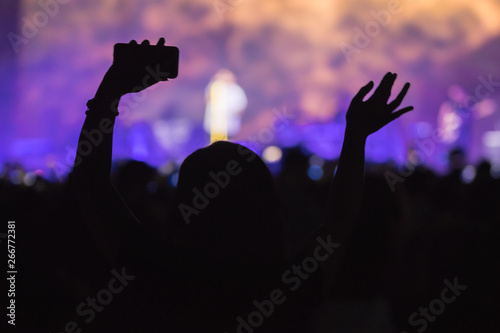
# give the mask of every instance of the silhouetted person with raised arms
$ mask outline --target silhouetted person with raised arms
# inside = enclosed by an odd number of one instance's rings
[[[157,83],[161,78],[149,76],[145,68],[151,64],[151,59],[136,59],[135,63],[124,66],[114,63],[107,72],[94,97],[88,104],[89,109],[80,137],[78,154],[71,181],[87,224],[110,267],[119,270],[124,266],[127,273],[135,276],[123,294],[117,295],[110,306],[97,315],[107,319],[102,326],[115,331],[146,332],[306,332],[308,313],[328,295],[339,268],[360,209],[363,191],[365,142],[368,136],[413,108],[408,106],[397,111],[409,87],[408,82],[393,102],[387,103],[397,74],[387,73],[371,97],[362,101],[374,86],[373,81],[361,88],[350,104],[344,142],[337,171],[327,201],[327,211],[323,225],[313,232],[296,257],[288,259],[284,250],[284,213],[274,186],[273,177],[260,157],[244,146],[221,141],[196,151],[187,157],[181,166],[174,203],[163,233],[153,233],[133,216],[110,182],[113,129],[119,99],[124,95]],[[99,143],[86,150],[89,134]],[[157,44],[164,45],[163,37]]]

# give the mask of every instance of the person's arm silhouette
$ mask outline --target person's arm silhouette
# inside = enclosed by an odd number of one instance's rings
[[[132,54],[126,56],[124,61],[114,61],[104,77],[94,98],[87,103],[88,109],[78,143],[77,153],[71,178],[71,184],[80,206],[82,214],[97,244],[110,262],[114,262],[122,251],[121,237],[124,230],[137,227],[137,220],[112,185],[110,181],[112,154],[112,144],[115,119],[118,114],[118,105],[121,97],[128,93],[138,92],[161,81],[167,81],[166,73],[156,72],[154,64],[158,62],[153,55],[149,58],[146,56],[136,57]],[[157,45],[163,46],[165,41],[162,37]],[[145,40],[141,45],[149,45],[149,41]],[[136,41],[131,41],[130,45],[137,45]]]
[[[352,233],[359,215],[363,195],[364,179],[365,145],[367,137],[403,114],[412,110],[412,105],[396,111],[402,102],[411,84],[406,83],[402,90],[393,101],[389,102],[392,87],[397,75],[392,73],[387,73],[370,98],[363,100],[375,85],[372,81],[360,89],[351,102],[346,115],[347,122],[344,140],[338,166],[328,197],[324,224],[313,234],[312,244],[317,244],[317,237],[322,237],[326,242],[337,243],[331,249],[335,248],[335,252],[323,264],[325,283],[325,294],[329,291],[342,262],[350,236]]]

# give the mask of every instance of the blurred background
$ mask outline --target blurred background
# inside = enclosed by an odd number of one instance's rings
[[[122,100],[114,144],[114,158],[132,158],[161,168],[167,161],[181,162],[191,151],[210,143],[209,105],[216,99],[228,104],[225,116],[230,140],[246,143],[260,154],[270,145],[269,159],[279,161],[281,148],[300,145],[309,153],[324,159],[334,159],[339,155],[348,104],[359,88],[370,80],[379,81],[387,70],[400,74],[394,90],[399,90],[407,80],[413,84],[404,104],[415,106],[415,110],[370,138],[367,148],[367,160],[379,163],[392,161],[395,165],[404,164],[413,151],[412,164],[424,164],[438,172],[446,172],[448,151],[459,146],[465,151],[466,163],[475,164],[481,157],[492,161],[492,171],[500,170],[500,114],[498,108],[500,69],[500,3],[495,0],[394,1],[376,0],[337,1],[185,0],[180,1],[138,0],[77,1],[61,0],[6,0],[1,2],[1,92],[0,135],[2,144],[0,163],[18,162],[26,169],[48,177],[63,177],[69,170],[74,159],[78,135],[83,121],[87,101],[93,97],[100,81],[111,63],[114,43],[148,39],[154,44],[161,37],[180,49],[179,77]],[[223,94],[236,88],[240,97],[229,101]],[[229,73],[230,81],[220,81],[221,72]],[[212,83],[219,83],[215,98]]]

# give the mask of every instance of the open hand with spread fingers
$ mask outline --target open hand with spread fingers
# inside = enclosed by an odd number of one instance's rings
[[[405,107],[395,111],[401,104],[410,86],[410,83],[406,83],[401,91],[395,99],[389,103],[392,87],[398,74],[388,72],[384,77],[379,85],[374,92],[372,96],[365,101],[363,99],[372,89],[374,86],[373,80],[363,87],[362,87],[352,100],[346,115],[347,127],[359,134],[366,137],[375,132],[403,114],[413,110],[413,106]]]

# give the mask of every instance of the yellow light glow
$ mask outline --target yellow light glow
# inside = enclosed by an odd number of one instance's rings
[[[210,143],[223,140],[227,140],[227,116],[228,118],[227,110],[227,106],[225,102],[227,98],[226,91],[222,85],[222,82],[217,82],[212,83],[210,87]]]

